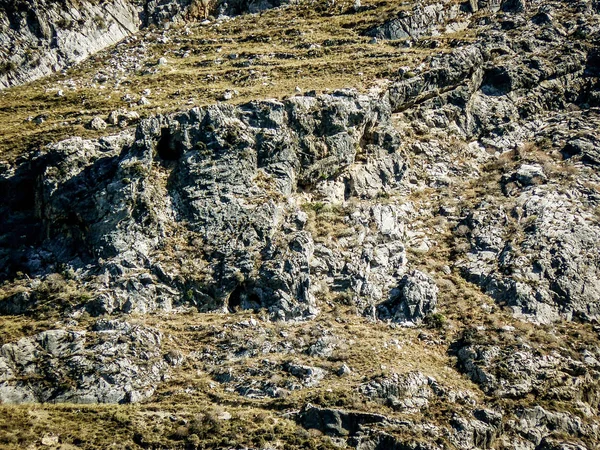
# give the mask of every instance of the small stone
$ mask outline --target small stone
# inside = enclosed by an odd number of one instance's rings
[[[542,167],[538,165],[533,165],[523,164],[517,171],[515,175],[518,182],[525,186],[543,183],[547,180],[547,178],[543,171]]]
[[[89,128],[93,130],[103,130],[107,128],[107,124],[103,119],[99,117],[94,117],[91,121],[89,125]]]
[[[146,97],[142,96],[138,102],[138,105],[142,106],[149,105],[150,103],[150,102]]]
[[[295,91],[299,93],[303,92],[302,91],[302,89],[298,86],[296,86]]]
[[[64,95],[65,95],[63,90],[58,90],[56,94],[57,97],[64,97]]]
[[[231,413],[227,412],[228,411],[224,411],[217,414],[217,419],[219,420],[223,420],[228,421],[226,420],[231,420],[232,416]]]
[[[227,90],[222,94],[221,99],[226,101],[232,99],[234,95],[233,91],[229,90]]]
[[[41,440],[41,444],[45,446],[54,446],[58,445],[59,441],[59,437],[55,435],[49,434],[47,434],[43,436]]]
[[[339,376],[346,376],[350,374],[351,374],[352,371],[348,365],[344,364],[338,369],[337,374]]]
[[[145,96],[149,96],[151,94],[151,90],[149,89],[145,89],[142,91],[142,95]]]
[[[112,125],[117,125],[119,121],[120,113],[119,111],[115,110],[110,113],[108,117],[107,122]]]
[[[298,211],[295,218],[295,221],[298,228],[301,229],[305,226],[308,220],[308,215],[306,212],[302,211]]]
[[[32,120],[35,124],[39,125],[45,122],[46,118],[46,116],[44,115],[39,115],[35,117]]]
[[[130,122],[135,122],[139,120],[140,119],[140,115],[138,112],[134,111],[129,111],[131,112],[125,112],[122,116],[124,119]]]
[[[158,60],[157,65],[162,66],[167,65],[168,62],[166,58],[164,57],[162,57]]]

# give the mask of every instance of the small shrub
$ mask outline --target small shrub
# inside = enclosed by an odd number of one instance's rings
[[[97,25],[99,29],[108,29],[107,24],[103,17],[99,15],[97,15],[94,17],[94,21],[96,25]]]
[[[173,434],[174,439],[178,440],[182,440],[188,437],[190,433],[188,427],[184,426],[179,426],[175,431]],[[194,436],[198,437],[197,435]]]
[[[193,446],[196,447],[200,445],[201,441],[200,437],[196,434],[192,434],[187,437],[187,442]]]
[[[326,206],[323,202],[313,202],[309,203],[305,203],[302,207],[305,211],[312,211],[316,213],[318,213],[324,210]]]
[[[440,329],[444,327],[447,321],[446,317],[441,313],[435,313],[431,315],[430,315],[425,318],[425,323],[428,327],[429,328],[436,329]]]
[[[11,61],[7,61],[7,62],[0,63],[0,75],[6,75],[11,72],[15,71],[17,67],[15,63]]]

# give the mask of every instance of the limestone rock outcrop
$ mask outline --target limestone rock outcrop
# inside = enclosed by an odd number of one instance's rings
[[[79,330],[73,331],[61,329],[45,331],[34,336],[21,339],[17,342],[4,344],[0,349],[0,403],[26,403],[37,402],[60,403],[122,403],[137,402],[151,396],[167,371],[167,364],[161,356],[161,334],[155,330],[115,320],[98,320],[90,330]]]

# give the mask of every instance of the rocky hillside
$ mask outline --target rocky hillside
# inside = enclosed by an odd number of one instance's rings
[[[0,89],[25,83],[70,67],[99,51],[115,44],[149,26],[168,27],[189,17],[193,0],[4,0],[0,5]],[[242,0],[238,0],[229,5],[221,5],[218,12],[225,14],[237,14],[248,11],[255,12],[274,6],[269,0],[254,5]]]
[[[595,1],[485,1],[425,3],[377,1],[348,3],[248,4],[213,5],[214,18],[202,23],[184,20],[186,4],[175,12],[164,2],[82,2],[77,12],[130,6],[136,26],[112,33],[76,29],[102,45],[86,45],[82,58],[128,35],[126,40],[63,72],[0,92],[3,161],[0,166],[0,443],[5,448],[290,449],[450,449],[593,450],[600,441],[600,175],[599,8]],[[5,86],[30,80],[77,61],[50,43],[64,63],[37,72],[17,58]],[[2,34],[18,56],[41,28],[9,25]],[[36,18],[73,14],[72,3],[37,4]],[[169,15],[148,14],[150,3]]]

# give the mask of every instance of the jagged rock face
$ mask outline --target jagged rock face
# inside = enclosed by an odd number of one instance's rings
[[[79,271],[90,262],[95,268],[81,272],[97,295],[86,307],[93,313],[168,310],[180,304],[194,305],[199,311],[267,308],[274,318],[287,319],[313,316],[317,312],[310,273],[314,254],[318,254],[327,274],[345,255],[338,251],[324,262],[325,246],[316,247],[311,232],[306,230],[306,214],[300,208],[298,193],[318,185],[340,184],[343,199],[347,195],[373,195],[364,185],[387,190],[402,177],[403,165],[395,152],[398,137],[389,124],[389,110],[385,98],[342,91],[317,97],[295,97],[283,102],[256,102],[238,107],[219,105],[166,117],[159,117],[142,122],[134,137],[126,133],[97,141],[68,140],[36,159],[32,173],[37,173],[36,214],[43,222],[42,248],[59,264],[67,264]],[[403,254],[391,255],[393,249],[403,249],[393,206],[375,206],[365,210],[366,220],[376,222],[374,254],[366,253],[360,260],[378,259],[381,273],[393,283],[401,266]],[[365,265],[343,271],[343,277],[364,291]],[[26,270],[32,274],[49,269],[40,263],[41,253],[26,256]],[[361,164],[361,154],[379,155],[381,164]],[[360,223],[365,220],[359,211],[353,220]],[[7,259],[16,253],[7,249]]]
[[[501,8],[507,11],[520,11],[524,9],[523,2],[516,0],[470,0],[469,6],[448,1],[423,5],[419,4],[412,9],[401,11],[397,17],[369,30],[365,34],[376,38],[392,40],[406,39],[409,46],[412,40],[417,40],[423,37],[433,37],[466,29],[469,25],[469,19],[470,13],[479,11],[480,9],[488,11],[497,11]]]
[[[117,43],[148,25],[164,26],[169,23],[185,19],[192,0],[113,0],[100,2],[92,0],[62,0],[58,2],[46,0],[9,0],[0,6],[0,72],[0,89],[27,83],[71,66],[99,51]],[[247,12],[257,12],[280,5],[280,1],[248,2],[227,2],[218,8],[220,12],[232,15]]]
[[[384,424],[388,421],[385,416],[377,414],[372,414],[317,407],[308,403],[297,415],[297,420],[306,428],[320,430],[332,436],[347,436],[350,434],[356,434],[365,424]]]
[[[505,29],[489,29],[481,43],[457,49],[448,54],[432,57],[428,70],[404,75],[406,79],[390,86],[390,100],[392,107],[415,132],[435,136],[450,132],[468,141],[473,140],[500,153],[515,151],[527,141],[553,141],[551,148],[559,149],[566,158],[577,158],[586,164],[595,164],[597,136],[581,117],[573,119],[586,133],[577,133],[577,125],[565,127],[564,117],[549,118],[548,111],[564,108],[569,104],[580,104],[585,108],[596,104],[597,91],[589,80],[597,68],[595,52],[564,37],[574,32],[598,32],[596,19],[580,26],[573,22],[559,24],[551,13],[553,6],[548,5],[526,19],[521,16],[507,16],[499,25]],[[576,318],[588,321],[597,319],[598,277],[597,245],[593,237],[598,233],[595,215],[597,196],[581,185],[572,184],[568,187],[548,180],[543,168],[525,164],[503,180],[505,200],[489,198],[461,211],[467,218],[454,230],[469,241],[470,250],[456,264],[467,279],[480,285],[487,294],[512,307],[515,313],[546,324],[563,318]],[[581,3],[570,7],[575,17],[581,17],[590,12],[587,4]],[[585,175],[587,182],[596,183],[596,175],[588,170]],[[520,6],[507,4],[502,7],[511,12],[520,10]],[[547,54],[558,55],[554,60],[546,59]],[[438,166],[435,170],[448,171]],[[520,38],[526,34],[533,38]],[[442,184],[448,179],[440,177]]]
[[[571,190],[563,190],[559,185],[523,188],[509,210],[503,211],[491,202],[484,203],[471,213],[465,222],[472,247],[463,269],[467,278],[481,285],[488,294],[512,307],[516,313],[521,314],[543,323],[574,317],[585,320],[597,319],[599,311],[598,299],[600,295],[598,248],[597,236],[600,231],[592,214],[583,212],[588,208],[589,197],[583,193]],[[509,238],[511,224],[516,222],[523,234]]]
[[[461,13],[461,6],[457,4],[448,2],[449,3],[436,3],[424,6],[418,5],[413,10],[401,12],[398,17],[387,22],[368,31],[366,35],[377,38],[395,40],[409,38],[417,39],[423,36],[437,35],[446,32],[451,32],[460,30],[468,25],[467,21],[459,22],[457,19]]]
[[[146,1],[138,2],[143,4],[143,8],[141,16],[144,26],[152,24],[160,26],[167,24],[167,23],[177,21],[185,18],[188,12],[189,7],[193,2],[193,0],[144,0]]]
[[[416,270],[403,276],[397,289],[393,291],[389,300],[382,304],[378,305],[377,312],[378,317],[383,320],[391,320],[395,322],[419,322],[428,315],[434,312],[437,302],[437,298],[438,288],[433,280],[427,275],[422,272]]]
[[[558,431],[572,437],[579,437],[589,435],[595,435],[599,432],[596,424],[587,424],[579,418],[575,416],[563,413],[555,413],[548,411],[541,407],[536,407],[523,409],[519,415],[520,422],[518,428],[523,437],[537,445],[536,449],[556,448],[561,449],[575,449],[586,448],[581,445],[558,441],[547,436],[548,430],[550,429]]]
[[[512,336],[510,330],[505,330],[504,335],[505,342],[490,342],[482,332],[472,331],[466,333],[462,340],[454,344],[461,370],[465,373],[488,394],[496,397],[521,398],[531,393],[542,393],[538,397],[561,398],[579,404],[587,404],[584,409],[597,407],[599,400],[597,380],[600,366],[597,355],[585,349],[572,357],[565,356],[555,353],[545,354],[535,350],[523,339]]]
[[[0,78],[0,89],[34,80],[82,60],[99,50],[114,44],[138,30],[142,24],[139,7],[136,1],[118,0],[102,3],[87,1],[74,3],[69,1],[62,2],[13,0],[4,6],[0,15],[0,46],[5,49],[0,56],[0,62],[3,68]]]
[[[442,448],[435,443],[435,436],[444,435],[456,448],[473,449],[490,449],[502,431],[502,416],[494,411],[481,409],[473,411],[470,417],[453,417],[448,428],[438,427],[432,424],[423,425],[404,420],[390,420],[384,415],[328,408],[322,408],[307,404],[296,415],[296,420],[308,429],[315,429],[323,432],[332,437],[346,437],[352,447],[363,450],[372,449],[421,449],[425,450]],[[401,432],[411,429],[416,429],[423,434],[423,438],[418,440],[399,437],[395,433]]]
[[[0,403],[58,402],[83,403],[121,403],[136,402],[151,396],[168,368],[160,352],[162,335],[157,331],[125,322],[100,320],[88,331],[50,330],[0,347]]]
[[[430,398],[435,395],[435,391],[440,391],[434,378],[429,378],[420,372],[411,372],[407,374],[394,374],[390,377],[379,380],[373,380],[361,386],[360,391],[363,395],[380,401],[391,406],[395,409],[409,413],[414,413],[428,406]]]
[[[63,316],[156,312],[263,310],[254,318],[194,333],[196,323],[180,333],[211,342],[197,352],[190,340],[190,368],[212,378],[210,397],[242,395],[244,404],[280,408],[343,386],[353,405],[334,395],[293,415],[300,426],[321,431],[337,443],[363,449],[519,448],[525,450],[586,448],[574,442],[598,443],[597,411],[599,402],[600,355],[596,341],[546,345],[536,332],[561,329],[554,320],[598,321],[598,143],[598,53],[576,36],[598,35],[598,18],[590,2],[478,2],[477,9],[502,9],[506,14],[473,16],[483,28],[474,44],[452,41],[458,48],[432,56],[414,70],[403,70],[383,91],[366,95],[347,90],[232,106],[220,104],[142,121],[136,131],[96,140],[73,139],[55,145],[16,167],[1,168],[0,276],[20,287],[0,302],[1,314],[35,314],[46,299],[40,285],[60,271],[88,293],[58,313]],[[0,358],[0,395],[3,401],[129,402],[147,398],[167,371],[160,354],[160,334],[113,321],[108,332],[102,322],[90,331],[53,330],[3,346]],[[386,355],[387,341],[347,361],[343,354],[362,343],[339,336],[357,320],[356,336],[406,336],[407,359],[366,361],[370,355]],[[450,324],[426,333],[360,319],[338,309],[342,302],[370,318],[416,325],[436,308],[448,308]],[[432,15],[407,21],[411,38],[443,32],[446,16],[434,8]],[[548,328],[509,319],[530,331],[495,324],[509,317],[452,272],[451,266],[520,318],[548,324]],[[414,185],[423,184],[438,194],[446,188],[448,204],[434,207],[436,195],[413,202],[406,199]],[[273,324],[266,319],[313,319],[323,305],[331,307],[331,323]],[[437,219],[421,229],[425,248],[414,245],[419,217],[430,215]],[[563,328],[598,333],[590,323],[569,323]],[[459,177],[488,182],[487,171],[496,173],[487,186],[473,187]],[[479,333],[471,330],[456,338],[467,326],[455,317],[476,321]],[[291,339],[288,326],[311,329],[310,333]],[[31,373],[53,380],[50,386],[42,385]],[[184,357],[176,353],[165,360],[179,365]],[[443,304],[450,294],[470,298],[450,299],[460,306]],[[414,258],[432,274],[413,270]],[[13,280],[19,270],[34,280]],[[564,8],[560,21],[552,13],[556,7]],[[384,414],[353,410],[361,405]],[[494,167],[512,155],[504,170]],[[466,303],[473,311],[456,311]],[[538,152],[536,162],[526,152]],[[567,176],[576,167],[576,180]]]

